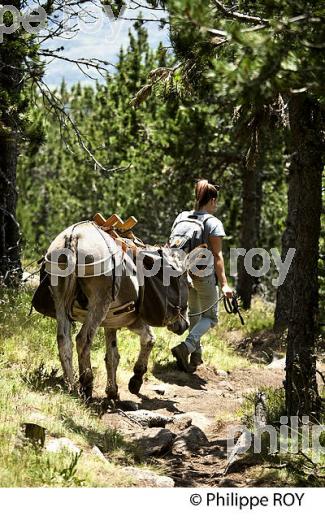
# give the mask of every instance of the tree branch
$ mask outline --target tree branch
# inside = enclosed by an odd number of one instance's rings
[[[262,23],[265,25],[269,25],[269,20],[254,16],[248,15],[235,11],[229,11],[221,2],[217,0],[213,0],[216,7],[218,9],[225,15],[229,18],[236,19],[245,22],[251,23],[255,23],[257,22]]]
[[[84,139],[78,127],[69,115],[60,104],[59,100],[44,82],[39,79],[36,83],[43,97],[47,102],[50,108],[57,116],[61,126],[62,126],[67,130],[69,130],[68,125],[72,128],[77,138],[77,140],[80,146],[86,153],[91,159],[98,168],[106,173],[113,173],[119,171],[124,171],[130,168],[131,164],[126,167],[118,167],[109,169],[103,166],[96,158],[92,153],[89,148]]]

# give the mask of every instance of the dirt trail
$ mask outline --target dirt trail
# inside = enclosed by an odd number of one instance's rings
[[[140,396],[130,400],[130,394],[121,388],[122,405],[131,406],[136,403],[138,408],[152,411],[175,418],[179,414],[185,414],[192,419],[192,425],[198,426],[208,438],[208,444],[193,449],[181,455],[173,454],[170,449],[162,455],[150,461],[158,464],[165,474],[173,478],[176,486],[182,487],[195,486],[245,486],[255,484],[251,478],[249,468],[245,472],[242,466],[236,470],[235,466],[224,478],[223,473],[227,463],[226,455],[227,441],[232,428],[240,423],[236,419],[236,413],[243,402],[243,395],[248,393],[257,391],[261,386],[281,387],[285,372],[281,369],[269,369],[262,365],[261,366],[235,370],[228,374],[220,372],[208,366],[201,366],[194,375],[186,374],[173,369],[157,371],[153,372],[157,380],[156,384],[145,382]],[[141,433],[141,427],[128,419],[122,413],[107,413],[102,417],[108,427],[115,428],[127,436],[136,433]],[[166,428],[170,427],[167,423]]]

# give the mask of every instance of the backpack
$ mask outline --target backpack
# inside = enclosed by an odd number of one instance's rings
[[[203,215],[195,215],[193,211],[182,212],[180,219],[175,222],[172,228],[169,240],[169,246],[173,248],[181,248],[187,253],[191,252],[195,248],[207,242],[207,238],[205,230],[205,222],[214,216],[209,214]]]

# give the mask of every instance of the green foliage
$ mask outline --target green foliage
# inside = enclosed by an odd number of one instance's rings
[[[218,96],[219,84],[214,88],[209,81],[198,82],[189,98],[180,71],[168,80],[154,84],[153,93],[135,109],[130,102],[147,81],[151,70],[171,66],[173,59],[160,44],[155,52],[149,48],[146,31],[141,24],[137,24],[135,32],[130,33],[129,49],[120,52],[116,73],[107,77],[106,83],[89,86],[75,85],[69,90],[63,82],[56,94],[91,145],[91,151],[102,164],[109,168],[122,167],[127,169],[108,174],[98,169],[80,147],[74,134],[61,128],[55,116],[49,114],[41,99],[35,98],[35,106],[29,115],[31,122],[31,134],[37,133],[32,146],[24,149],[19,162],[18,185],[20,195],[18,209],[19,220],[22,224],[24,251],[27,258],[36,258],[41,256],[57,233],[72,223],[89,218],[99,210],[105,215],[116,212],[125,218],[132,214],[140,221],[135,232],[148,243],[165,243],[176,214],[193,206],[193,184],[197,178],[207,178],[223,185],[217,215],[223,222],[228,236],[224,249],[226,263],[229,256],[228,248],[238,245],[241,215],[241,185],[240,170],[246,146],[238,133],[236,119],[232,111],[214,102]],[[264,173],[266,198],[261,223],[261,245],[266,248],[280,246],[280,236],[285,222],[286,186],[283,174],[282,145],[280,135],[275,149],[270,145]],[[244,133],[248,121],[243,116],[241,125]]]
[[[1,65],[0,86],[0,134],[8,134],[12,131],[21,135],[27,134],[29,122],[27,114],[27,110],[31,99],[29,87],[32,83],[30,78],[38,79],[43,76],[44,67],[39,58],[38,54],[39,46],[34,35],[26,33],[23,29],[18,29],[11,34],[3,34],[3,41],[0,45],[0,61]],[[7,23],[11,24],[12,13],[6,12],[5,20],[7,16]],[[20,1],[17,6],[19,10]],[[23,86],[27,86],[26,90]]]
[[[0,473],[1,487],[29,487],[33,486],[44,487],[82,487],[86,482],[77,476],[77,465],[81,454],[72,455],[68,453],[62,453],[59,455],[47,454],[43,454],[31,446],[25,446],[9,453],[2,453],[2,469]],[[10,475],[10,468],[13,470]]]
[[[284,388],[278,388],[276,389],[268,387],[262,387],[258,390],[265,395],[266,406],[267,410],[267,424],[279,426],[280,422],[280,417],[286,415]],[[245,395],[244,403],[238,413],[238,414],[249,428],[252,429],[254,425],[253,418],[255,414],[255,402],[256,392]]]
[[[264,431],[261,436],[261,454],[250,453],[246,456],[252,461],[259,462],[261,470],[257,484],[262,485],[270,481],[277,482],[278,486],[284,485],[299,486],[324,487],[324,454],[320,455],[320,461],[313,461],[313,455],[312,435],[310,430],[310,440],[309,447],[304,444],[301,428],[295,429],[290,421],[286,438],[282,438],[284,432],[280,432],[280,417],[286,417],[285,392],[283,388],[260,387],[258,392],[263,392],[265,397],[267,424],[276,428],[278,437],[278,444],[276,453],[270,453],[270,435]],[[243,405],[237,413],[245,425],[253,432],[255,427],[254,418],[255,412],[256,392],[246,395]],[[325,444],[324,431],[319,438],[321,446]],[[280,441],[288,448],[280,450]],[[322,416],[320,425],[325,420]],[[274,471],[269,471],[270,466]]]
[[[314,95],[320,95],[324,84],[324,70],[322,66],[321,50],[324,39],[324,7],[321,1],[311,2],[283,0],[276,2],[240,2],[237,10],[245,16],[237,17],[233,10],[232,2],[220,2],[224,9],[211,0],[207,2],[200,0],[169,0],[167,4],[171,17],[171,31],[176,52],[183,58],[194,58],[201,62],[205,59],[209,66],[210,75],[220,88],[218,95],[223,98],[230,96],[243,103],[263,103],[273,99],[277,92],[287,92],[303,89]],[[187,41],[191,34],[191,43]]]

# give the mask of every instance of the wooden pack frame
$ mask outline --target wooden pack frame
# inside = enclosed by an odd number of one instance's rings
[[[134,228],[138,221],[134,216],[130,216],[125,222],[116,214],[111,215],[108,219],[105,219],[101,213],[96,213],[92,220],[106,231],[117,229],[115,230],[119,232],[124,232],[129,231]]]
[[[134,257],[137,253],[138,247],[142,248],[146,246],[133,234],[132,230],[138,222],[134,216],[130,216],[125,222],[116,214],[111,215],[108,219],[105,219],[101,213],[96,213],[93,220],[102,230],[106,232],[121,246],[123,251],[132,250]]]

